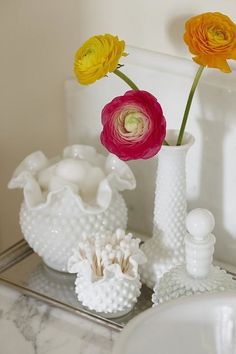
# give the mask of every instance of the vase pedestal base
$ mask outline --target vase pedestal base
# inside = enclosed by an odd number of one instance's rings
[[[173,250],[168,248],[163,245],[161,245],[159,240],[157,237],[153,237],[145,242],[141,247],[142,251],[143,251],[147,258],[147,262],[140,266],[141,277],[141,281],[150,288],[153,289],[156,284],[158,284],[162,276],[168,271],[174,267],[183,263],[184,261],[184,246],[177,249],[178,250]]]

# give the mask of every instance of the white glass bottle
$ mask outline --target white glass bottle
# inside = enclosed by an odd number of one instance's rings
[[[223,270],[218,267],[212,265],[213,255],[214,251],[215,237],[211,232],[213,231],[215,224],[215,219],[211,212],[205,209],[201,209],[200,208],[191,211],[188,215],[186,221],[187,230],[189,232],[185,238],[185,264],[176,267],[164,274],[159,283],[155,286],[152,300],[155,305],[162,303],[169,300],[183,296],[187,296],[209,292],[216,292],[233,289],[236,290],[236,281],[233,280],[231,275],[228,274]]]

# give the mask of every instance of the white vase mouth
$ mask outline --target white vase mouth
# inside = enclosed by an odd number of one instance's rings
[[[182,150],[186,150],[188,149],[194,144],[195,140],[192,134],[191,134],[187,132],[184,133],[182,144],[178,146],[176,146],[177,141],[179,133],[179,130],[174,129],[170,129],[166,131],[166,135],[165,139],[168,143],[170,145],[163,145],[161,150],[167,150],[171,149],[174,150],[174,149],[179,151]]]

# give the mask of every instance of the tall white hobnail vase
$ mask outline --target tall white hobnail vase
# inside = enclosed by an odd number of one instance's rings
[[[186,235],[186,228],[185,223],[187,211],[186,198],[186,172],[185,168],[186,162],[186,154],[194,142],[193,136],[186,132],[181,146],[175,146],[178,135],[178,131],[174,130],[167,131],[166,139],[170,146],[163,146],[157,157],[158,161],[154,208],[154,215],[153,236],[143,244],[141,248],[147,258],[147,262],[141,266],[141,281],[152,289],[158,283],[163,274],[184,261],[184,239]]]

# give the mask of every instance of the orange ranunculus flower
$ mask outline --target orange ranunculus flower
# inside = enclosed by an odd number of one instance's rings
[[[184,35],[184,39],[189,48],[190,52],[194,55],[193,60],[197,63],[203,66],[207,66],[211,68],[217,68],[226,73],[231,72],[231,70],[226,60],[229,59],[236,59],[236,25],[231,21],[229,17],[218,12],[213,13],[209,12],[191,18],[186,22],[185,27],[186,31]]]
[[[75,57],[74,66],[74,71],[77,78],[80,83],[84,85],[90,84],[103,77],[109,72],[113,72],[117,68],[120,58],[127,55],[124,51],[125,47],[125,42],[119,40],[117,36],[115,36],[108,34],[98,35],[94,36],[89,39],[80,47],[76,53]]]

